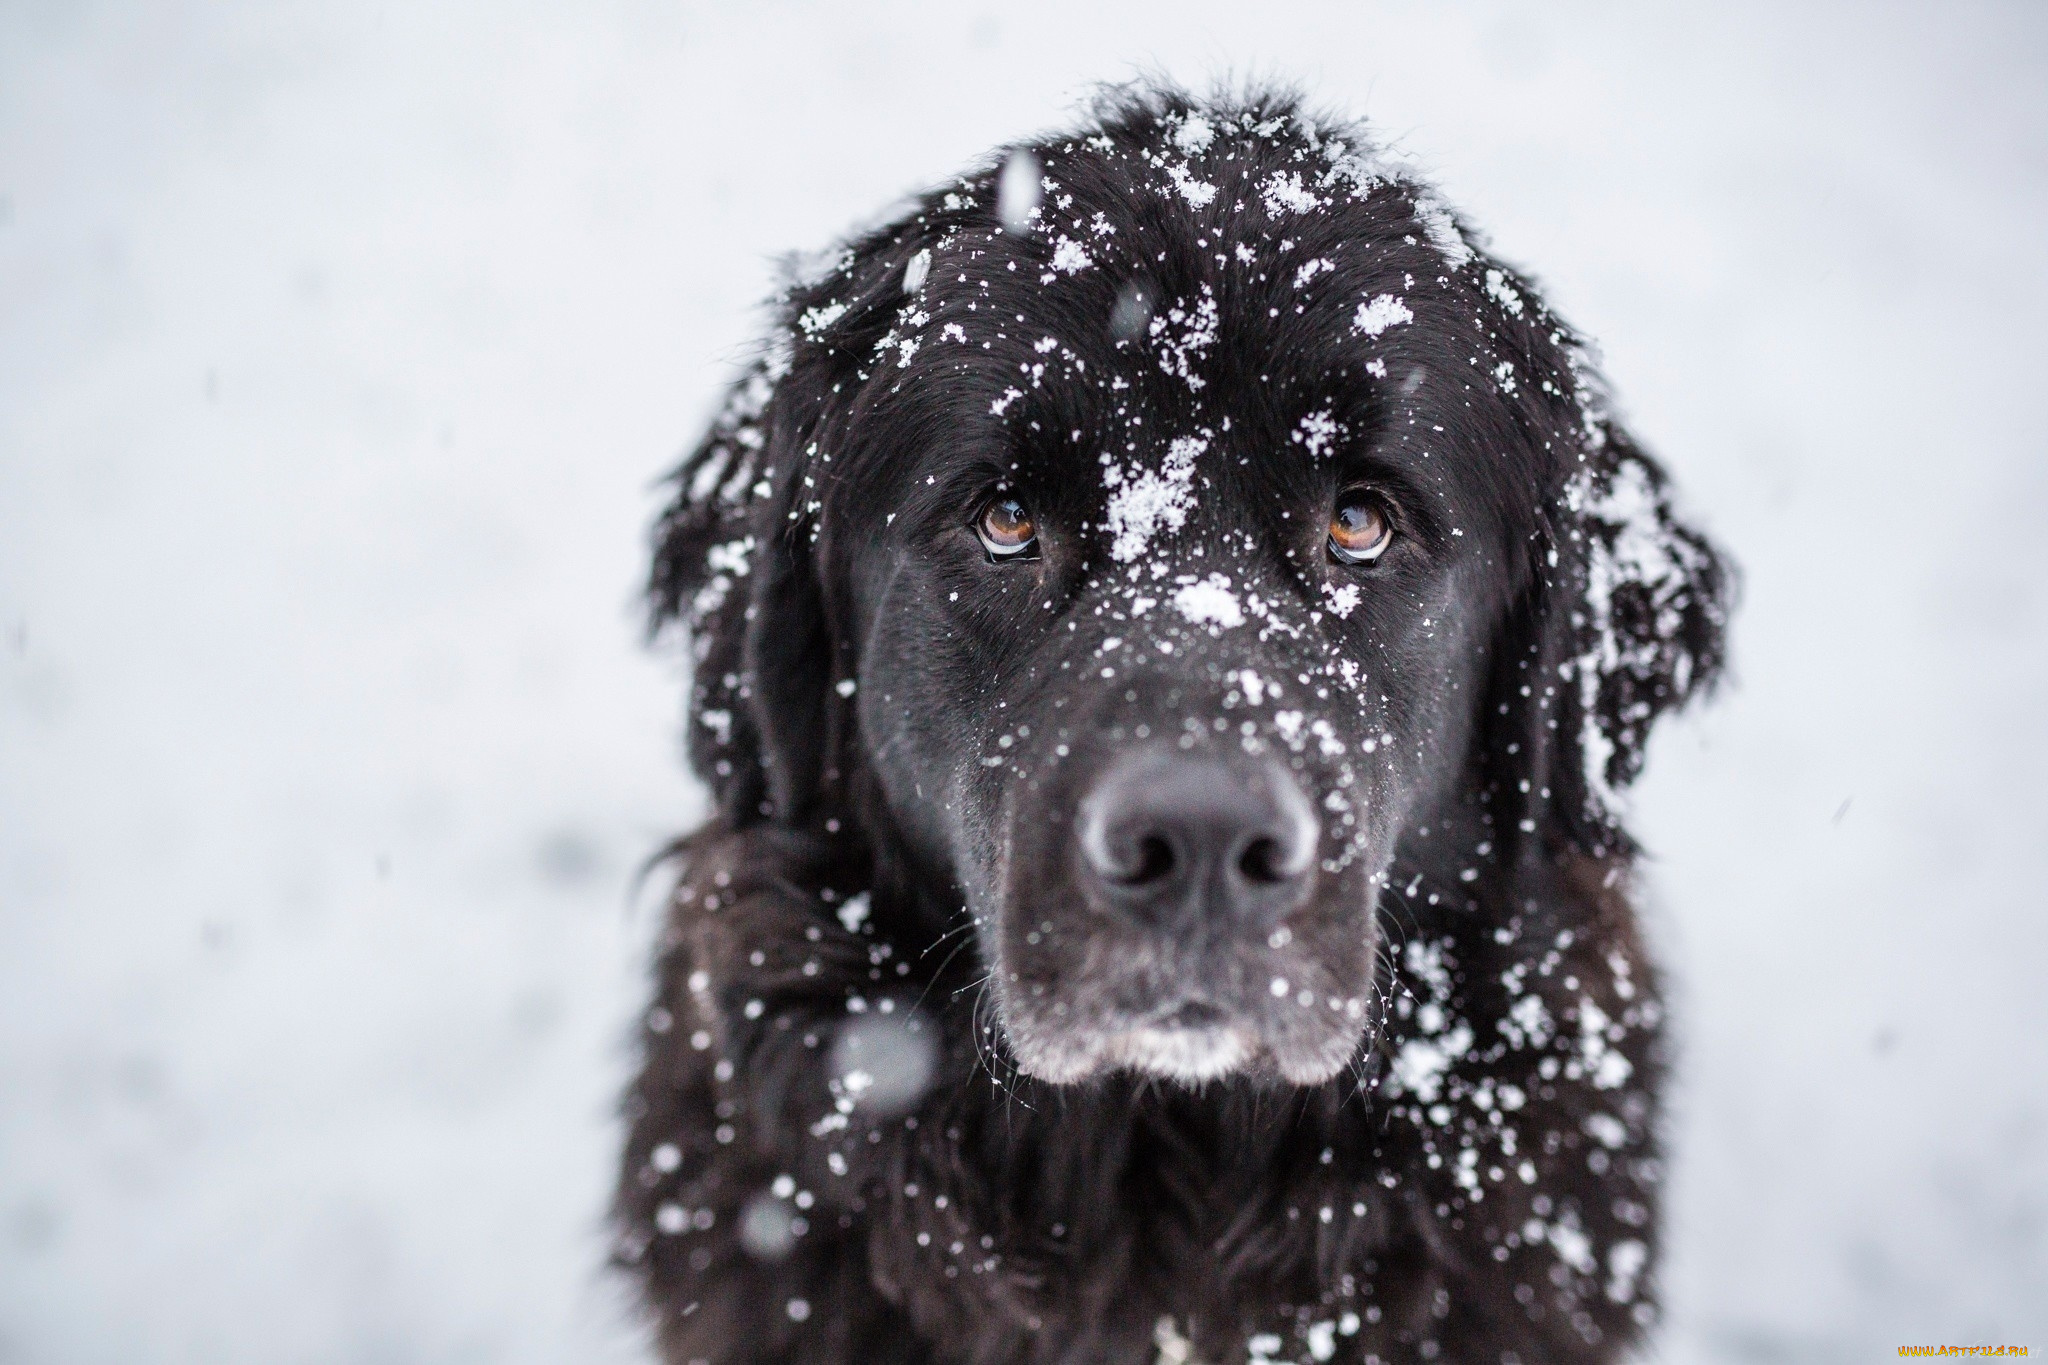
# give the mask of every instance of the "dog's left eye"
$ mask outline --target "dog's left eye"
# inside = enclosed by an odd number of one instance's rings
[[[977,534],[985,550],[995,560],[1009,560],[1032,556],[1037,544],[1036,528],[1030,513],[1018,499],[1008,494],[997,494],[984,506],[976,523]]]

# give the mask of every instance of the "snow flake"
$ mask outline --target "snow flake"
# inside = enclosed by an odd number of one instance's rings
[[[808,339],[816,340],[847,312],[847,304],[835,302],[807,309],[799,318],[799,325]]]
[[[1608,1252],[1609,1279],[1605,1292],[1612,1302],[1625,1303],[1634,1298],[1639,1277],[1648,1260],[1646,1244],[1634,1239],[1626,1239],[1615,1243]]]
[[[1298,214],[1305,213],[1324,207],[1325,201],[1306,188],[1301,175],[1294,172],[1274,172],[1261,186],[1261,197],[1269,214],[1277,216],[1284,211]]]
[[[1174,134],[1173,141],[1180,150],[1191,156],[1208,149],[1214,139],[1214,128],[1208,119],[1199,114],[1190,114]]]
[[[1610,1150],[1619,1149],[1627,1139],[1626,1125],[1612,1114],[1596,1113],[1587,1117],[1582,1125],[1586,1132]]]
[[[1518,999],[1498,1025],[1511,1044],[1518,1049],[1527,1046],[1541,1047],[1555,1035],[1554,1024],[1541,998],[1532,994]]]
[[[1206,207],[1216,196],[1218,192],[1216,185],[1195,178],[1185,165],[1174,165],[1167,168],[1167,173],[1175,188],[1190,205],[1196,208]]]
[[[1608,1036],[1609,1018],[1590,998],[1582,998],[1579,1007],[1579,1058],[1584,1071],[1596,1088],[1605,1090],[1618,1088],[1628,1080],[1633,1070],[1632,1065],[1624,1055],[1610,1046]]]
[[[1618,739],[1604,728],[1599,702],[1603,680],[1614,675],[1654,676],[1668,671],[1681,693],[1689,686],[1693,660],[1679,642],[1686,609],[1692,605],[1693,580],[1703,563],[1703,552],[1667,530],[1668,505],[1645,463],[1626,457],[1601,476],[1589,467],[1565,489],[1566,506],[1585,520],[1587,546],[1585,643],[1567,668],[1577,684],[1583,717],[1579,744],[1587,790],[1606,813],[1619,814],[1621,799],[1617,784],[1630,774],[1614,767]],[[1639,593],[1649,613],[1649,629],[1625,629],[1615,607],[1618,593]],[[1587,406],[1587,420],[1598,425],[1598,415]]]
[[[707,552],[706,561],[707,567],[715,573],[728,573],[736,577],[744,577],[749,571],[749,557],[757,544],[752,534],[741,538],[715,545]]]
[[[1302,288],[1319,274],[1333,272],[1334,264],[1327,258],[1319,257],[1310,260],[1298,269],[1292,282],[1296,289]]]
[[[1120,563],[1130,563],[1142,555],[1160,529],[1178,532],[1194,504],[1192,485],[1195,460],[1210,444],[1207,435],[1180,437],[1171,443],[1160,470],[1129,470],[1105,460],[1105,483],[1112,489],[1106,509],[1106,528],[1112,536],[1111,557]]]
[[[1592,1254],[1590,1239],[1578,1225],[1575,1217],[1568,1216],[1548,1226],[1547,1234],[1549,1243],[1562,1261],[1582,1275],[1590,1275],[1596,1272],[1597,1264]]]
[[[998,213],[1006,231],[1015,234],[1025,232],[1038,214],[1042,196],[1041,171],[1038,159],[1030,150],[1021,148],[1012,152],[1004,161],[998,183]]]
[[[1243,624],[1246,618],[1237,597],[1231,590],[1229,578],[1220,573],[1212,573],[1206,579],[1198,581],[1187,580],[1174,594],[1172,602],[1185,618],[1194,623],[1224,628],[1233,628]]]
[[[1484,287],[1487,293],[1497,301],[1510,313],[1519,317],[1524,313],[1525,303],[1522,297],[1507,280],[1504,272],[1497,268],[1490,268],[1485,272]]]
[[[1212,288],[1205,282],[1201,287],[1202,298],[1191,306],[1175,303],[1163,315],[1152,317],[1147,333],[1158,343],[1160,368],[1183,379],[1192,391],[1205,387],[1205,380],[1193,369],[1218,337],[1220,313]]]
[[[1377,336],[1391,326],[1413,322],[1413,313],[1403,302],[1392,295],[1383,293],[1360,305],[1353,321],[1353,330],[1368,336]]]
[[[1422,226],[1431,243],[1452,269],[1458,269],[1473,260],[1473,251],[1462,235],[1450,211],[1436,191],[1419,188],[1415,194],[1414,217]]]
[[[922,288],[928,277],[932,262],[932,254],[929,248],[920,250],[912,256],[905,269],[904,280],[904,292],[915,296]]]
[[[1055,247],[1051,262],[1052,269],[1070,275],[1076,274],[1094,264],[1093,259],[1081,243],[1063,235],[1055,239]]]
[[[1393,1061],[1393,1074],[1403,1091],[1413,1095],[1423,1104],[1433,1103],[1439,1095],[1444,1075],[1458,1058],[1464,1055],[1474,1040],[1468,1025],[1461,1021],[1451,1031],[1437,1038],[1420,1037],[1407,1040]]]
[[[1327,451],[1333,450],[1342,429],[1329,408],[1325,407],[1308,414],[1301,419],[1291,436],[1292,442],[1306,446],[1311,456],[1320,457]]]

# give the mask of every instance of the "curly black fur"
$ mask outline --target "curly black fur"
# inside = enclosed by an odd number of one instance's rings
[[[1150,88],[1109,94],[1085,129],[1028,147],[1043,200],[1028,225],[998,217],[1005,157],[933,193],[787,290],[765,355],[676,477],[650,580],[655,627],[687,626],[695,655],[689,755],[718,803],[710,824],[682,841],[618,1197],[619,1261],[641,1280],[668,1362],[1606,1361],[1654,1322],[1661,1011],[1629,899],[1634,849],[1615,812],[1655,719],[1711,684],[1721,664],[1727,575],[1713,547],[1672,516],[1662,474],[1610,417],[1581,345],[1520,274],[1483,254],[1433,193],[1351,128],[1310,118],[1285,95],[1202,101]],[[1273,939],[1210,948],[1140,936],[1092,914],[1068,870],[1076,793],[1154,730],[1202,753],[1278,755],[1319,804],[1327,840],[1315,898]],[[1272,1050],[1202,1085],[1080,1060],[1128,996],[1215,970]],[[1200,431],[1195,502],[1157,536],[1259,615],[1230,629],[1138,601],[1147,579],[1102,512],[1103,485],[1157,468],[1171,439]],[[1353,577],[1319,557],[1332,490],[1366,477],[1404,507],[1402,554]],[[900,1103],[870,1103],[836,1051],[851,1022],[885,1020],[933,1053]],[[966,529],[991,488],[1028,496],[1048,544],[1038,564],[989,564]],[[1334,1078],[1315,1070],[1334,1037],[1350,1059]]]

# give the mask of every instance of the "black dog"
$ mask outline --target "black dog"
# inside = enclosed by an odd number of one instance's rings
[[[619,1194],[620,1257],[642,1280],[668,1362],[1611,1361],[1654,1320],[1660,1012],[1628,896],[1633,847],[1614,813],[1655,718],[1711,683],[1721,663],[1726,575],[1713,548],[1671,516],[1662,474],[1610,417],[1582,345],[1521,275],[1480,252],[1434,192],[1351,128],[1314,119],[1282,95],[1206,102],[1155,90],[1114,92],[1083,131],[1030,146],[927,197],[786,293],[767,353],[682,470],[660,527],[651,589],[657,626],[685,622],[696,652],[690,756],[717,796],[716,818],[674,848],[680,868]]]

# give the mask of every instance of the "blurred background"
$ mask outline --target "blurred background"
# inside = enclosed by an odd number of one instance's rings
[[[1221,73],[1286,76],[1399,141],[1596,338],[1627,413],[1746,572],[1730,688],[1660,737],[1635,803],[1680,1041],[1664,1361],[1864,1362],[1906,1343],[2048,1343],[2048,441],[2048,8],[2036,3],[1385,3],[683,4],[672,1],[128,4],[0,2],[0,1363],[635,1362],[641,1335],[602,1267],[601,1220],[652,914],[635,867],[704,808],[677,757],[681,661],[641,650],[633,606],[656,477],[694,434],[750,340],[780,252],[813,247],[1008,139],[1065,122],[1088,83],[1154,69],[1198,85]]]

